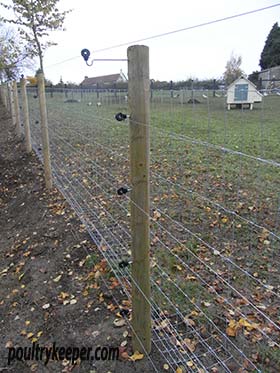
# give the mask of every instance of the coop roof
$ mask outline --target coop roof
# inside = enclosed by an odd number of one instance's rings
[[[228,89],[235,85],[238,81],[243,80],[247,82],[256,89],[257,89],[256,85],[250,81],[250,80],[245,77],[245,76],[242,75],[238,78],[227,87],[227,89]]]
[[[121,74],[117,73],[119,74],[114,74],[101,76],[95,77],[85,77],[81,84],[84,86],[90,86],[98,84],[111,83],[115,83],[120,80],[123,80]]]

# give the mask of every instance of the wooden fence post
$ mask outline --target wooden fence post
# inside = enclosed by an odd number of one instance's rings
[[[20,81],[21,89],[22,105],[23,115],[24,125],[25,143],[26,153],[30,153],[32,150],[30,131],[29,112],[27,95],[26,88],[26,79],[22,78]]]
[[[13,92],[14,110],[15,121],[16,133],[17,137],[20,137],[21,135],[21,130],[20,115],[19,106],[18,93],[17,82],[15,81],[13,81]]]
[[[0,87],[0,94],[2,103],[5,107],[4,100],[4,86],[1,82]]]
[[[50,153],[49,140],[48,129],[47,112],[46,107],[45,86],[44,75],[41,71],[37,74],[38,92],[40,109],[41,127],[42,143],[43,151],[44,167],[45,181],[46,187],[49,191],[52,187],[52,175],[51,168]]]
[[[3,87],[3,92],[4,98],[3,96],[4,101],[4,105],[7,110],[8,108],[8,96],[7,85],[6,83]]]
[[[12,120],[12,124],[14,128],[16,125],[15,107],[14,102],[14,93],[13,82],[11,82],[11,84],[9,85],[9,89],[10,107],[10,111]]]
[[[150,200],[149,153],[150,149],[149,138],[150,104],[149,56],[149,49],[145,46],[130,46],[128,50],[128,99],[130,118],[130,161],[131,183],[132,187],[131,196],[131,223],[132,245],[132,304],[133,350],[145,353],[150,353],[151,349],[151,318],[150,295],[150,264],[149,260],[150,250]]]
[[[7,83],[7,108],[10,114],[12,115],[11,110],[12,112],[11,104],[12,98],[11,87],[10,83]]]

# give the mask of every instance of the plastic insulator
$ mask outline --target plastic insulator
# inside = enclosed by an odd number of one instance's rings
[[[128,309],[122,309],[120,310],[120,314],[123,318],[124,317],[128,316],[130,312],[129,311]]]
[[[118,121],[125,121],[123,120],[127,119],[127,115],[120,112],[121,113],[117,113],[115,116],[115,119]]]
[[[124,260],[120,262],[119,265],[120,268],[124,268],[128,266],[129,266],[129,262],[125,260]]]
[[[90,52],[89,50],[85,48],[86,49],[82,49],[81,54],[85,61],[87,62],[90,56]]]
[[[119,195],[123,195],[127,193],[128,191],[129,190],[125,187],[121,187],[117,190],[117,194]]]

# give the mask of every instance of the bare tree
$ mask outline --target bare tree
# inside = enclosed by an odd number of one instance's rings
[[[226,65],[226,69],[223,75],[224,80],[227,85],[229,85],[230,84],[244,73],[240,66],[241,66],[242,62],[242,57],[237,55],[235,55],[232,53]]]
[[[50,31],[58,30],[62,30],[66,14],[71,10],[60,12],[57,7],[59,0],[13,0],[13,5],[8,5],[0,1],[0,5],[11,12],[13,18],[7,18],[1,17],[0,19],[5,22],[14,24],[18,26],[19,33],[21,38],[28,47],[28,52],[30,57],[38,56],[39,58],[41,71],[43,72],[43,61],[44,51],[49,47],[57,44],[47,40]]]
[[[27,48],[20,43],[19,39],[16,34],[12,29],[5,27],[0,24],[0,81],[4,81],[17,78],[24,68],[31,68],[31,62],[28,56],[28,52]]]

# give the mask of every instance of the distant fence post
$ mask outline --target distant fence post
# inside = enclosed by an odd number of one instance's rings
[[[38,90],[40,110],[41,126],[42,142],[43,152],[44,166],[45,180],[46,188],[50,190],[52,187],[52,175],[51,168],[50,153],[49,140],[48,129],[47,112],[46,107],[45,86],[44,75],[41,71],[37,74]]]
[[[150,146],[149,133],[150,111],[150,90],[149,67],[149,48],[145,46],[136,46],[128,47],[128,98],[130,118],[130,161],[131,183],[132,187],[131,196],[131,224],[132,246],[132,304],[133,350],[145,353],[150,353],[151,349],[151,318],[150,295],[150,265],[149,261],[150,251],[150,199],[149,154]]]
[[[3,88],[4,96],[4,105],[7,110],[8,108],[8,86],[6,83],[3,87],[5,88]]]
[[[13,81],[13,94],[14,110],[15,124],[17,138],[21,136],[21,130],[20,115],[19,106],[18,93],[17,82],[15,81]]]
[[[15,109],[14,102],[14,94],[13,83],[12,81],[9,85],[9,99],[10,111],[12,120],[12,124],[14,128],[16,125]]]
[[[0,86],[0,93],[2,104],[5,106],[4,100],[5,101],[4,97],[5,97],[4,89],[4,85],[2,83]]]
[[[26,88],[26,79],[22,78],[20,81],[21,88],[22,106],[23,113],[24,129],[25,144],[26,152],[29,153],[32,151],[31,141],[30,132],[29,112],[28,106],[28,102]]]

